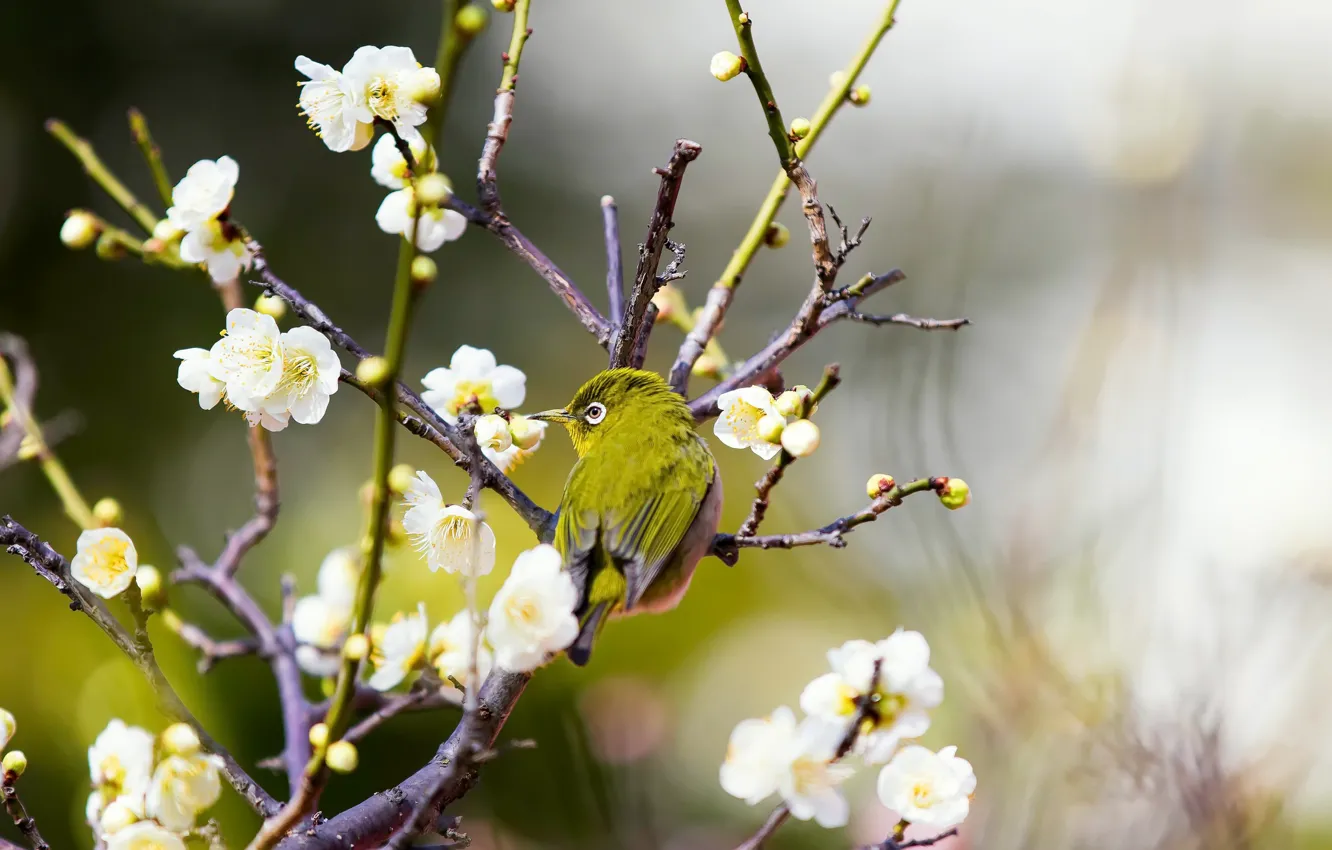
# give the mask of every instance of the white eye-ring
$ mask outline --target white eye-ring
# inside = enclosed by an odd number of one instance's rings
[[[593,402],[586,407],[584,417],[587,422],[592,425],[596,425],[603,421],[607,413],[606,407],[602,404],[598,402]]]

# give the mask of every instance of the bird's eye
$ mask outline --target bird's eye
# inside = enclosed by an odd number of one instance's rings
[[[584,418],[590,425],[596,425],[603,421],[607,412],[606,406],[598,402],[593,402],[585,408]]]

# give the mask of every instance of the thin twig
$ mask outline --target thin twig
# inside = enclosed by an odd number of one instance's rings
[[[183,621],[175,611],[168,609],[160,613],[163,624],[188,645],[200,652],[200,657],[196,666],[200,674],[207,674],[220,661],[226,659],[261,654],[261,642],[254,638],[224,639],[215,639],[197,625]]]
[[[141,226],[147,233],[151,233],[159,220],[102,162],[88,142],[74,133],[64,122],[56,119],[49,119],[45,125],[46,130],[71,152],[77,158],[87,174]]]
[[[735,850],[759,850],[763,845],[790,817],[790,810],[784,803],[778,805],[757,832],[749,839],[737,846]]]
[[[657,198],[649,223],[645,240],[639,247],[639,257],[633,288],[611,344],[610,367],[625,366],[630,363],[648,304],[659,286],[656,270],[673,224],[672,218],[685,170],[688,164],[698,157],[702,149],[698,143],[683,139],[676,141],[671,157],[666,168],[657,170],[661,177]]]
[[[136,108],[129,108],[128,119],[132,137],[139,147],[150,170],[155,185],[164,204],[169,208],[173,203],[173,185],[163,162],[161,152],[150,133],[145,116]]]
[[[645,313],[642,328],[639,333],[635,347],[628,365],[637,369],[641,369],[646,359],[650,338],[654,328],[659,309],[655,303],[650,302]]]
[[[927,331],[938,330],[946,330],[955,331],[971,323],[970,319],[965,317],[944,320],[914,317],[904,313],[898,313],[890,315],[880,315],[866,314],[853,311],[846,317],[854,321],[877,326],[892,324],[908,326]]]
[[[478,166],[477,182],[480,207],[492,217],[500,215],[501,204],[496,167],[499,155],[506,141],[513,118],[513,108],[522,52],[531,31],[527,26],[531,0],[516,0],[512,13],[513,23],[508,51],[502,54],[503,64],[502,78],[494,102],[493,118],[487,129],[487,134]]]
[[[883,843],[868,846],[863,850],[907,850],[911,848],[932,846],[948,838],[958,835],[959,831],[956,826],[941,833],[927,838],[913,839],[901,842],[892,836],[887,837]]]
[[[371,714],[354,725],[342,736],[343,740],[355,743],[366,737],[384,723],[396,715],[407,711],[451,704],[441,696],[439,688],[418,687],[411,691],[391,698]]]
[[[624,313],[624,299],[623,266],[617,207],[613,197],[606,195],[601,200],[605,249],[607,258],[607,275],[608,313],[611,320],[618,324]]]
[[[11,771],[5,771],[0,789],[3,796],[5,808],[16,826],[27,840],[32,850],[50,850],[50,846],[42,836],[33,817],[29,815],[18,794],[16,785],[19,775]]]

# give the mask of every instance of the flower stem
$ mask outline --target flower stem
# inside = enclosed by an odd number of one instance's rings
[[[436,66],[440,81],[439,100],[434,104],[430,122],[432,141],[438,145],[443,137],[446,116],[451,100],[458,65],[465,49],[470,43],[470,38],[460,30],[456,23],[457,14],[461,6],[461,0],[442,0],[442,16]]]
[[[128,112],[128,117],[131,135],[140,148],[153,177],[154,183],[166,207],[172,206],[173,187],[163,162],[160,149],[152,138],[145,117],[141,111],[132,107]]]
[[[129,191],[99,158],[90,143],[75,134],[64,122],[57,119],[49,119],[45,125],[46,130],[70,151],[80,162],[86,173],[143,227],[146,232],[151,233],[159,219]]]
[[[797,157],[794,146],[783,119],[772,89],[761,64],[752,34],[751,19],[741,6],[739,0],[725,0],[745,63],[745,72],[750,78],[767,121],[769,134],[776,148],[780,161],[784,168]]]
[[[513,91],[517,82],[520,61],[523,48],[530,33],[528,22],[530,7],[530,0],[517,0],[513,12],[514,19],[509,48],[504,55],[504,68],[499,91]]]

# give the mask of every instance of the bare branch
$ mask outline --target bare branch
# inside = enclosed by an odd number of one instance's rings
[[[904,313],[898,313],[890,315],[872,315],[853,311],[846,316],[851,320],[877,326],[892,324],[908,326],[923,330],[946,330],[955,331],[971,323],[971,319],[964,317],[944,320],[913,317]]]
[[[926,838],[902,841],[891,835],[882,843],[864,848],[864,850],[907,850],[911,848],[932,846],[948,838],[958,835],[959,831],[957,826],[933,836]]]
[[[16,826],[24,836],[33,850],[50,850],[50,846],[41,835],[34,818],[30,816],[18,795],[16,785],[19,775],[11,771],[5,771],[0,786],[0,792],[3,796],[4,806]]]
[[[354,725],[343,735],[343,739],[353,743],[360,741],[394,716],[408,711],[435,708],[452,704],[442,694],[438,687],[418,687],[405,694],[398,695],[387,700],[375,711]]]
[[[752,837],[736,847],[736,850],[759,850],[763,845],[790,817],[789,808],[784,804],[779,804],[762,826]]]
[[[642,328],[638,335],[635,347],[628,365],[632,367],[641,369],[646,359],[649,343],[656,321],[659,309],[655,303],[650,302],[644,316],[644,320]]]
[[[601,200],[605,247],[607,258],[607,276],[608,310],[611,321],[618,324],[624,312],[624,293],[622,256],[617,207],[613,197],[606,195]]]
[[[197,625],[183,621],[174,611],[162,611],[163,623],[184,642],[201,653],[197,666],[199,674],[207,674],[220,660],[251,655],[259,655],[261,649],[260,642],[253,638],[227,639],[215,639]]]
[[[676,141],[672,155],[665,169],[656,169],[661,178],[657,198],[644,242],[639,246],[639,257],[633,289],[612,341],[610,367],[624,366],[630,363],[648,304],[659,285],[656,270],[673,224],[672,217],[687,164],[698,157],[702,149],[698,143],[681,139]]]

